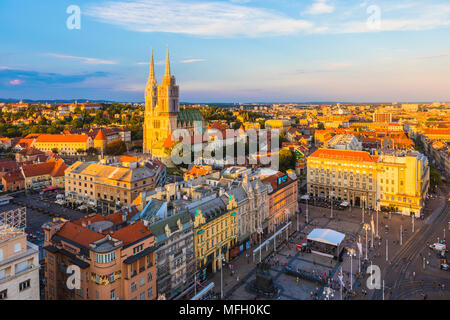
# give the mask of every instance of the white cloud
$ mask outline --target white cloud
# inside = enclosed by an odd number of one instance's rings
[[[306,11],[307,14],[315,15],[322,14],[330,13],[334,12],[334,6],[328,3],[328,0],[315,0],[315,1]]]
[[[203,59],[187,59],[185,60],[181,60],[180,63],[188,63],[203,62],[207,60]]]
[[[121,1],[105,1],[88,5],[82,12],[87,15],[99,21],[119,26],[129,30],[141,32],[160,32],[177,33],[200,36],[217,37],[227,37],[242,36],[255,37],[262,36],[296,34],[313,28],[313,24],[307,21],[291,18],[281,13],[271,10],[226,2],[213,2],[178,0],[169,1],[165,0],[123,0]]]
[[[95,58],[81,57],[52,53],[48,53],[47,56],[49,56],[62,59],[66,59],[75,60],[84,63],[88,64],[101,65],[113,65],[118,63],[114,61],[99,59]]]

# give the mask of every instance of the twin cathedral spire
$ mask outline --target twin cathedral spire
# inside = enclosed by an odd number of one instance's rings
[[[149,76],[145,91],[145,107],[144,130],[144,153],[156,153],[151,151],[157,146],[159,149],[167,137],[171,134],[173,130],[177,129],[177,118],[179,111],[179,88],[176,84],[176,80],[175,76],[171,75],[169,49],[167,46],[165,69],[165,73],[162,79],[162,84],[158,85],[156,80],[154,64],[153,49],[151,51],[151,56]]]

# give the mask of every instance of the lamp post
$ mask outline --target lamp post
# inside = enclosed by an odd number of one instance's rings
[[[331,211],[331,219],[333,219],[333,203],[334,191],[330,191],[330,195]]]
[[[353,277],[351,276],[353,276],[352,271],[353,273],[352,264],[353,257],[355,254],[355,249],[351,248],[348,249],[348,254],[350,257],[351,261],[351,265],[350,280],[350,289],[352,292],[352,281]]]
[[[377,199],[376,210],[376,237],[379,238],[379,232],[378,234],[379,224],[378,216],[379,210],[379,203],[380,203],[379,199]]]
[[[368,232],[371,228],[369,224],[364,224],[363,227],[364,231],[365,229],[366,235],[366,245],[365,260],[368,260],[367,252],[368,250]]]
[[[309,221],[309,205],[308,207],[309,193],[306,198],[306,222],[308,225]]]
[[[219,258],[221,263],[220,265],[221,275],[221,299],[225,298],[224,297],[223,292],[223,265],[224,257],[221,251]]]
[[[362,204],[362,224],[364,224],[364,220],[366,219],[364,219],[365,211],[365,204],[364,197],[361,197],[363,203]]]
[[[388,261],[388,239],[386,239],[386,261]]]
[[[373,248],[374,246],[374,236],[375,230],[371,230],[371,246],[369,247]],[[374,227],[373,214],[372,216],[371,214],[371,225],[373,229]]]
[[[400,233],[400,245],[402,245],[402,237],[403,229],[401,224]]]

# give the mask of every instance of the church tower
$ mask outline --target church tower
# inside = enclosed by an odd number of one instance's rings
[[[145,115],[144,122],[143,151],[147,154],[151,153],[155,157],[165,157],[163,145],[167,139],[177,127],[177,122],[179,110],[179,88],[176,84],[175,76],[171,76],[169,50],[167,47],[165,75],[163,77],[161,85],[157,85],[154,71],[153,50],[152,51],[150,67],[150,73],[145,92]]]
[[[143,150],[144,154],[150,153],[152,148],[152,140],[151,136],[152,130],[152,118],[155,113],[157,105],[157,83],[154,70],[154,66],[153,49],[151,51],[151,57],[149,77],[146,85],[145,92],[145,106],[144,115],[143,138]]]

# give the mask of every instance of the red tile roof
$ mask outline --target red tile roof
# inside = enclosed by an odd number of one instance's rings
[[[126,245],[131,244],[151,235],[151,233],[148,228],[141,222],[139,221],[118,230],[111,234],[111,236],[117,239],[122,240],[124,245]]]
[[[89,137],[88,135],[84,134],[79,135],[75,135],[69,134],[71,135],[54,134],[56,135],[50,134],[41,134],[36,140],[36,142],[86,142]]]
[[[53,162],[48,162],[28,165],[24,165],[22,168],[25,177],[31,177],[45,175],[50,175],[54,177],[64,176],[65,169],[68,167],[61,159],[56,162],[52,161]]]
[[[103,134],[103,130],[100,129],[97,134],[95,138],[95,140],[106,141],[107,139],[104,133]]]
[[[4,174],[2,178],[4,179],[6,183],[11,183],[20,181],[24,180],[24,178],[21,172],[17,170],[16,171],[6,172],[8,173]]]
[[[334,149],[318,149],[312,154],[307,158],[314,158],[329,159],[342,160],[360,162],[375,162],[371,155],[368,152],[360,151],[342,150]]]
[[[62,227],[56,234],[74,242],[82,245],[89,248],[89,244],[104,238],[104,235],[83,227],[72,222],[66,222]]]

